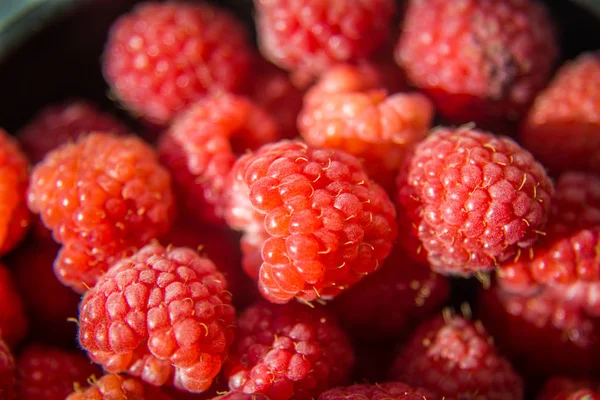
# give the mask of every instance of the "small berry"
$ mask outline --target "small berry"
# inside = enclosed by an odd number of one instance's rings
[[[238,319],[238,332],[224,370],[231,390],[264,394],[272,400],[303,399],[314,398],[327,389],[345,383],[350,377],[354,359],[352,348],[346,335],[337,325],[332,317],[320,305],[313,308],[297,302],[281,305],[276,305],[262,301],[246,309]]]
[[[28,197],[29,206],[32,211],[39,214],[45,226],[53,230],[53,238],[63,246],[54,264],[54,270],[60,281],[81,293],[93,285],[112,263],[165,233],[169,228],[173,219],[174,211],[170,177],[167,171],[159,165],[154,150],[140,139],[132,136],[119,136],[103,133],[93,133],[72,143],[68,143],[51,152],[33,169]]]
[[[28,330],[29,322],[21,295],[18,290],[11,272],[4,265],[0,264],[0,336],[5,343],[12,348],[16,346],[25,336]],[[29,279],[36,280],[40,278],[30,276]]]
[[[208,92],[221,90],[232,91],[240,89],[250,71],[252,52],[245,28],[228,12],[210,5],[169,1],[164,3],[151,2],[138,5],[131,12],[120,17],[111,28],[105,49],[103,67],[104,75],[116,97],[132,112],[157,125],[166,125],[180,111],[192,103],[204,97]]]
[[[600,400],[600,384],[584,380],[574,380],[564,377],[553,377],[545,384],[541,392],[536,398],[536,400]]]
[[[171,400],[171,397],[163,393],[158,389],[144,383],[138,379],[116,374],[108,374],[103,376],[99,379],[91,382],[91,386],[87,388],[77,388],[76,391],[67,396],[65,400],[115,400],[119,399],[136,400]]]
[[[406,384],[399,382],[389,382],[377,384],[357,384],[350,386],[331,389],[319,396],[318,400],[377,400],[381,399],[392,400],[433,400],[438,398],[428,391],[420,388],[416,389]]]
[[[4,400],[17,400],[16,383],[15,362],[10,349],[4,341],[0,337],[0,398]]]
[[[553,185],[542,166],[525,150],[509,138],[497,136],[466,127],[456,129],[439,128],[415,148],[414,153],[407,161],[398,178],[398,199],[400,238],[415,257],[427,260],[435,272],[465,275],[490,270],[501,263],[513,258],[521,251],[527,251],[542,234],[550,208],[550,197],[553,191]]]

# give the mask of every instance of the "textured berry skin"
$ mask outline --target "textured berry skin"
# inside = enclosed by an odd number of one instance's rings
[[[17,400],[16,385],[15,362],[12,354],[6,343],[0,338],[0,397],[4,400]]]
[[[552,377],[545,385],[541,392],[536,398],[536,400],[600,400],[600,385],[589,381],[581,380],[579,381],[564,377]]]
[[[419,264],[412,260],[400,247],[396,245],[380,269],[334,299],[332,303],[336,314],[347,329],[352,335],[361,339],[374,340],[379,340],[383,338],[397,338],[409,330],[423,318],[442,308],[450,296],[450,288],[449,281],[444,277],[434,273],[425,265]]]
[[[28,182],[28,162],[17,141],[13,138],[4,130],[0,127],[0,256],[4,255],[11,251],[25,236],[30,223],[30,213],[27,207],[26,197],[26,193]]]
[[[104,113],[96,106],[84,100],[79,99],[48,106],[43,109],[24,127],[15,135],[20,142],[24,152],[34,164],[42,160],[47,153],[66,143],[77,139],[81,136],[91,132],[99,131],[126,134],[130,130],[111,115]]]
[[[228,12],[207,4],[188,4],[181,2],[169,1],[165,3],[150,2],[136,6],[133,11],[120,17],[111,28],[103,57],[103,72],[113,92],[130,111],[157,125],[165,125],[183,108],[205,96],[208,92],[218,90],[233,91],[240,88],[250,70],[252,55],[245,28]]]
[[[400,238],[411,253],[429,262],[433,270],[441,273],[465,275],[481,271],[486,271],[515,256],[520,250],[530,248],[543,231],[550,208],[550,199],[554,187],[542,166],[525,150],[509,138],[496,136],[467,127],[457,129],[439,128],[426,139],[417,145],[414,152],[402,169],[398,179],[398,199]]]
[[[167,384],[169,380],[177,386],[192,392],[201,392],[208,389],[220,369],[234,334],[235,313],[224,277],[218,272],[212,262],[188,248],[165,248],[157,244],[150,244],[140,250],[133,256],[116,263],[83,298],[80,307],[79,339],[82,346],[93,360],[99,363],[109,372],[127,372],[157,386]]]
[[[398,354],[389,373],[392,380],[405,382],[413,386],[424,387],[436,395],[448,400],[455,400],[469,398],[482,398],[493,400],[523,399],[523,381],[506,359],[499,355],[491,342],[490,338],[480,322],[473,323],[457,316],[451,316],[446,322],[441,315],[420,326]]]
[[[243,154],[248,150],[254,150],[262,145],[278,139],[276,123],[250,99],[235,95],[221,93],[208,96],[203,100],[190,106],[181,116],[177,118],[163,137],[159,145],[160,160],[171,171],[178,194],[188,212],[202,221],[219,222],[219,212],[215,209],[222,201],[222,193],[226,178],[237,156]]]
[[[598,105],[600,101],[600,52],[582,54],[574,60],[563,65],[556,74],[548,87],[537,96],[522,126],[521,135],[522,142],[542,163],[554,173],[559,173],[575,169],[600,173],[600,109]]]
[[[236,392],[232,391],[224,395],[218,396],[213,398],[212,400],[269,400],[268,396],[258,393],[250,393]]]
[[[506,118],[516,119],[525,112],[539,90],[547,83],[558,54],[558,49],[553,24],[544,6],[536,0],[517,1],[511,0],[472,0],[457,2],[442,0],[409,0],[401,33],[396,49],[396,61],[405,71],[409,80],[430,95],[442,115],[453,122],[464,123],[474,121],[481,123],[492,120]]]
[[[16,346],[25,336],[28,330],[29,321],[26,312],[22,297],[18,290],[11,272],[2,264],[0,264],[0,334],[3,341],[12,348]],[[30,275],[30,279],[38,279],[37,277],[33,278]]]
[[[305,96],[303,108],[298,118],[298,128],[302,136],[309,145],[320,148],[336,148],[345,150],[361,159],[369,176],[391,192],[394,186],[395,177],[407,151],[417,142],[424,139],[430,127],[434,112],[433,106],[429,99],[420,93],[399,93],[388,96],[382,85],[383,83],[377,69],[364,64],[362,66],[338,65],[326,71],[318,82]]]
[[[269,238],[262,244],[262,263],[259,270],[259,290],[271,302],[284,303],[295,297],[307,301],[322,297],[329,300],[379,267],[382,261],[389,253],[396,235],[395,214],[393,205],[383,190],[369,179],[358,159],[340,150],[314,149],[299,141],[283,141],[261,147],[257,152],[239,158],[232,170],[226,218],[231,227],[246,231],[248,235],[264,235]]]
[[[95,374],[100,375],[102,370],[91,362],[84,354],[67,352],[58,348],[49,347],[32,344],[24,349],[16,361],[16,365],[18,384],[18,399],[23,400],[64,400],[73,390],[74,385],[85,385],[87,379]]]
[[[74,392],[67,396],[65,400],[115,400],[119,399],[136,400],[171,400],[171,397],[163,393],[158,389],[144,383],[138,379],[116,374],[106,374],[99,379],[93,382],[92,386],[85,388],[79,388]]]
[[[231,389],[248,393],[261,393],[266,395],[272,400],[282,400],[293,399],[302,400],[314,398],[327,389],[345,383],[350,377],[354,360],[353,351],[345,332],[338,327],[332,316],[319,306],[312,308],[304,304],[295,302],[284,305],[277,305],[261,301],[245,310],[238,319],[238,333],[224,368]]]
[[[174,211],[170,175],[159,163],[153,149],[138,138],[131,136],[119,136],[103,133],[93,133],[74,142],[66,144],[51,152],[33,169],[28,196],[28,203],[31,210],[39,214],[45,226],[52,229],[54,239],[63,246],[54,264],[54,269],[59,280],[80,293],[91,287],[113,262],[165,233],[169,229],[173,219]]]
[[[333,64],[367,57],[378,49],[386,40],[390,31],[390,26],[396,10],[395,2],[391,0],[376,0],[367,2],[307,0],[296,2],[288,0],[254,0],[259,46],[262,53],[267,59],[285,69],[303,74],[317,75]]]
[[[388,382],[379,384],[358,384],[346,387],[342,387],[329,390],[319,396],[318,400],[411,400],[431,400],[438,399],[425,389],[418,388],[416,389],[406,384],[399,382]]]

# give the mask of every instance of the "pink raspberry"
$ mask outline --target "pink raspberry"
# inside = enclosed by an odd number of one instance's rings
[[[99,380],[92,380],[90,387],[85,388],[77,387],[75,391],[66,397],[66,400],[114,400],[118,399],[141,400],[171,400],[171,397],[163,393],[158,389],[146,384],[135,378],[115,374],[102,375]]]
[[[398,200],[400,237],[412,255],[428,261],[435,272],[467,275],[481,271],[488,271],[530,247],[543,233],[550,207],[550,198],[553,192],[553,185],[542,166],[525,150],[509,138],[496,136],[467,127],[454,129],[440,128],[416,146],[414,153],[407,161],[398,178]]]
[[[541,391],[536,398],[536,400],[600,400],[600,384],[585,380],[574,380],[569,378],[556,376],[552,378],[546,383]]]
[[[377,400],[381,399],[392,400],[433,400],[437,398],[428,391],[420,388],[413,388],[406,384],[399,382],[388,382],[379,384],[358,384],[346,387],[342,387],[329,390],[319,396],[318,400]]]
[[[234,333],[235,311],[231,304],[231,295],[227,290],[226,281],[210,260],[199,256],[195,251],[185,248],[164,248],[158,244],[149,244],[130,258],[125,258],[111,267],[105,275],[100,278],[96,286],[85,294],[80,305],[79,339],[82,346],[93,360],[99,363],[109,372],[126,372],[154,385],[164,385],[171,381],[177,386],[192,392],[201,392],[208,389],[226,357]]]
[[[29,321],[21,295],[18,290],[11,272],[2,264],[0,264],[0,338],[9,346],[13,348],[26,336],[29,326]],[[29,279],[36,280],[40,278],[30,276]]]
[[[306,305],[295,302],[284,305],[276,305],[262,301],[246,309],[238,319],[238,332],[225,367],[225,373],[231,389],[248,393],[259,393],[267,395],[271,400],[304,399],[314,398],[327,389],[345,383],[350,377],[354,361],[353,350],[345,333],[336,324],[332,316],[319,306],[312,308]]]
[[[21,400],[17,399],[16,386],[15,361],[9,347],[7,345],[0,337],[0,398],[7,400]]]
[[[210,5],[168,1],[164,3],[152,2],[139,4],[131,12],[120,17],[111,28],[103,59],[103,72],[116,97],[132,112],[157,125],[165,125],[179,112],[190,104],[204,97],[208,92],[221,90],[232,91],[240,89],[250,71],[252,52],[245,28],[228,12]]]
[[[284,303],[295,297],[307,301],[319,298],[330,299],[378,268],[389,253],[396,235],[395,214],[393,205],[383,190],[369,179],[358,159],[340,150],[314,149],[299,141],[283,141],[264,146],[254,153],[241,157],[233,168],[228,192],[226,218],[232,228],[246,231],[246,235],[264,235],[267,240],[261,245],[262,263],[259,269],[259,290],[271,302]]]

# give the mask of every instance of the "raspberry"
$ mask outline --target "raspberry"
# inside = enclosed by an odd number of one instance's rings
[[[318,83],[305,95],[304,106],[298,119],[298,128],[303,137],[309,145],[321,148],[340,148],[360,158],[369,176],[391,192],[393,190],[395,177],[407,151],[412,145],[424,138],[430,127],[434,112],[432,104],[424,95],[417,93],[400,93],[389,96],[381,86],[381,78],[375,69],[366,65],[359,67],[348,65],[339,65],[325,72]]]
[[[135,378],[114,374],[108,374],[95,381],[92,381],[92,385],[87,389],[77,388],[76,391],[67,396],[65,400],[110,400],[117,399],[140,400],[171,400],[171,397],[163,393],[158,389],[144,383]]]
[[[160,161],[171,170],[179,195],[189,213],[204,221],[213,222],[219,221],[215,207],[221,203],[222,192],[225,180],[237,156],[248,150],[254,150],[262,145],[278,139],[275,122],[249,99],[231,94],[217,94],[208,96],[203,100],[190,106],[181,116],[177,118],[159,144]]]
[[[509,138],[496,136],[467,127],[457,129],[439,128],[416,147],[413,155],[407,161],[398,178],[398,191],[400,237],[413,254],[428,260],[435,272],[465,275],[489,270],[515,256],[522,249],[532,246],[544,228],[550,208],[550,197],[553,191],[552,183],[541,165],[534,160],[532,156]]]
[[[93,104],[79,99],[48,106],[43,109],[23,128],[17,133],[17,137],[25,153],[34,164],[42,160],[47,153],[68,142],[75,140],[86,133],[99,131],[125,134],[129,132],[128,128],[112,116],[101,111]]]
[[[250,394],[241,392],[229,392],[229,393],[219,396],[213,398],[212,400],[269,400],[269,398],[263,394],[255,393]]]
[[[25,195],[28,183],[28,162],[21,150],[17,141],[12,138],[6,131],[0,128],[0,256],[4,255],[11,251],[25,236],[30,223],[30,215],[27,205]]]
[[[17,400],[16,386],[15,363],[12,353],[6,343],[0,338],[0,397],[4,400]]]
[[[405,71],[410,81],[430,95],[441,114],[454,122],[464,123],[474,121],[482,123],[504,118],[516,119],[526,111],[537,92],[547,83],[558,55],[558,48],[553,23],[544,6],[535,0],[512,1],[496,0],[469,0],[457,2],[442,0],[409,0],[402,30],[396,49],[396,61]]]
[[[360,2],[341,0],[330,1],[306,0],[295,2],[287,0],[255,0],[256,22],[260,50],[267,59],[283,68],[300,74],[317,75],[333,64],[367,57],[376,51],[385,41],[390,31],[390,26],[396,11],[396,6],[394,0],[375,0],[367,2]]]
[[[0,334],[3,341],[11,348],[16,346],[25,336],[27,332],[29,323],[21,296],[18,291],[10,271],[2,264],[0,264]],[[37,277],[33,278],[30,275],[30,279],[38,279]]]
[[[262,301],[246,309],[238,319],[238,333],[224,368],[231,389],[251,393],[263,393],[273,400],[304,399],[316,398],[321,392],[337,385],[344,384],[350,377],[354,359],[352,348],[346,335],[337,325],[332,317],[320,305],[313,308],[296,302],[280,306]]]
[[[259,290],[271,302],[284,303],[295,297],[306,302],[319,298],[330,299],[376,269],[389,253],[396,235],[395,214],[393,205],[383,190],[369,180],[358,159],[340,150],[314,149],[298,141],[284,141],[264,146],[254,153],[239,158],[232,170],[226,217],[232,228],[245,230],[247,235],[263,235],[268,238],[262,245],[262,262],[259,272]]]
[[[63,245],[54,265],[55,272],[61,282],[79,292],[83,292],[94,284],[112,263],[167,231],[173,219],[173,200],[170,177],[166,170],[160,166],[153,150],[140,139],[132,136],[118,136],[102,133],[93,133],[74,142],[66,144],[51,152],[33,169],[29,191],[29,207],[34,213],[39,213],[45,226],[53,230],[54,239]]]
[[[378,384],[356,384],[351,386],[332,389],[320,395],[318,400],[375,400],[379,399],[398,400],[433,400],[434,396],[425,389],[416,389],[400,382],[390,382]]]
[[[82,346],[93,360],[99,363],[109,372],[127,372],[157,386],[166,384],[170,378],[177,386],[192,392],[205,391],[219,371],[233,337],[235,312],[231,304],[231,295],[226,289],[226,281],[210,260],[199,256],[195,251],[185,248],[164,248],[158,244],[149,244],[130,258],[126,258],[112,266],[106,274],[100,278],[96,286],[84,295],[80,307],[79,339]]]
[[[165,125],[182,109],[205,96],[209,92],[217,90],[233,91],[240,89],[250,71],[252,52],[245,29],[233,16],[226,11],[207,4],[189,4],[172,1],[164,3],[151,2],[140,4],[131,12],[118,19],[111,28],[105,50],[103,64],[104,75],[114,93],[132,112],[157,125]]]
[[[540,393],[536,398],[536,400],[600,400],[600,385],[587,381],[582,380],[576,381],[569,378],[561,377],[552,377],[546,384]]]
[[[600,52],[582,54],[574,60],[563,65],[559,70],[547,88],[537,96],[521,129],[521,139],[525,146],[547,167],[555,174],[573,169],[600,172],[600,110],[597,105],[600,101]]]
[[[490,338],[480,322],[470,322],[459,316],[444,318],[440,315],[419,327],[397,356],[390,372],[390,378],[408,383],[413,386],[421,386],[446,399],[484,398],[489,399],[523,399],[523,383],[508,361],[499,355],[492,344]]]
[[[414,326],[421,319],[440,309],[449,298],[450,286],[446,278],[434,273],[425,265],[418,264],[410,259],[400,247],[396,246],[380,269],[334,299],[332,305],[339,318],[352,334],[362,339],[396,338]]]
[[[84,384],[90,376],[101,372],[99,367],[91,363],[89,359],[80,353],[73,353],[55,348],[33,344],[26,347],[18,358],[16,364],[18,384],[18,395],[20,400],[63,400],[73,391],[73,385]]]

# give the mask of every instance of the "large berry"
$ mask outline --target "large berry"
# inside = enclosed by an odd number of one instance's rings
[[[525,146],[554,173],[558,173],[574,169],[592,171],[600,174],[600,106],[600,52],[582,54],[574,60],[563,65],[556,74],[549,86],[537,96],[522,127],[521,137]]]
[[[173,218],[173,199],[170,176],[166,170],[158,164],[157,156],[151,147],[138,138],[131,136],[119,136],[103,133],[94,133],[62,146],[48,154],[34,169],[32,173],[28,200],[30,209],[40,215],[45,226],[53,230],[54,239],[63,245],[54,265],[55,272],[61,281],[80,293],[92,286],[113,262],[165,233],[169,228]]]
[[[442,0],[409,0],[396,52],[396,60],[405,71],[410,81],[430,95],[442,115],[456,122],[484,122],[506,117],[515,119],[524,113],[538,91],[547,83],[558,54],[557,42],[552,21],[543,5],[536,0],[513,1],[499,0],[468,0],[459,2]]]
[[[399,382],[388,382],[379,384],[358,384],[346,387],[341,387],[329,390],[319,396],[318,400],[377,400],[381,399],[392,400],[433,400],[437,398],[428,391],[420,388],[414,388],[406,384]]]
[[[15,363],[14,358],[7,344],[0,338],[0,398],[7,400],[18,400],[16,396],[16,384]]]
[[[179,198],[186,207],[188,213],[204,221],[214,222],[219,220],[219,213],[215,209],[222,203],[222,193],[226,177],[237,157],[249,150],[255,150],[261,145],[278,140],[276,123],[261,109],[256,106],[250,99],[235,95],[219,93],[211,95],[189,107],[181,116],[177,118],[162,138],[159,147],[161,161],[172,172]]]
[[[299,141],[284,141],[264,146],[256,152],[241,157],[232,170],[226,217],[231,227],[246,231],[248,235],[265,235],[266,240],[262,245],[262,262],[259,272],[259,289],[269,301],[284,303],[295,297],[304,300],[312,300],[321,297],[330,299],[378,268],[389,253],[396,234],[395,213],[393,205],[383,190],[369,179],[358,159],[340,150],[314,149]]]
[[[332,316],[319,306],[312,308],[307,305],[295,302],[284,305],[276,305],[262,301],[246,309],[238,319],[238,332],[225,367],[225,371],[231,389],[251,393],[261,393],[266,395],[272,400],[286,400],[291,398],[301,400],[314,398],[327,389],[345,383],[350,377],[354,359],[352,348],[346,335],[337,325]]]
[[[90,382],[92,386],[86,387],[76,387],[75,391],[67,396],[65,400],[115,400],[119,399],[136,400],[171,400],[171,397],[163,393],[158,389],[135,378],[125,376],[116,374],[106,374],[97,379]]]
[[[193,392],[201,392],[208,388],[219,371],[233,337],[235,313],[225,279],[210,260],[199,256],[195,251],[187,248],[164,248],[158,244],[149,244],[131,257],[118,262],[100,279],[95,287],[84,295],[80,307],[79,338],[81,344],[93,360],[100,363],[109,372],[127,372],[155,385],[163,385],[173,381],[177,386]]]
[[[400,351],[395,360],[390,373],[391,379],[408,383],[413,386],[422,387],[447,400],[457,400],[478,397],[491,400],[523,399],[523,382],[506,359],[499,355],[487,333],[480,322],[470,322],[459,316],[451,316],[445,320],[441,315],[421,325]]]
[[[206,95],[208,91],[221,90],[232,91],[240,88],[250,70],[252,51],[244,28],[230,13],[210,5],[169,1],[164,3],[151,2],[138,5],[131,12],[120,17],[112,27],[105,49],[103,66],[104,74],[114,93],[132,112],[155,124],[165,125],[182,109]]]
[[[29,322],[23,301],[11,272],[4,265],[0,264],[0,336],[4,342],[12,348],[16,346],[25,336],[28,330]],[[41,278],[29,276],[29,280],[36,280]]]
[[[600,400],[600,384],[591,382],[586,380],[575,380],[564,377],[553,377],[546,383],[541,391],[536,398],[536,400]]]
[[[455,129],[439,128],[418,145],[401,172],[398,181],[398,196],[401,239],[413,254],[428,261],[436,272],[466,275],[480,271],[487,271],[532,246],[542,234],[550,208],[550,199],[553,189],[552,182],[541,165],[530,154],[509,138],[496,136],[466,127]]]

